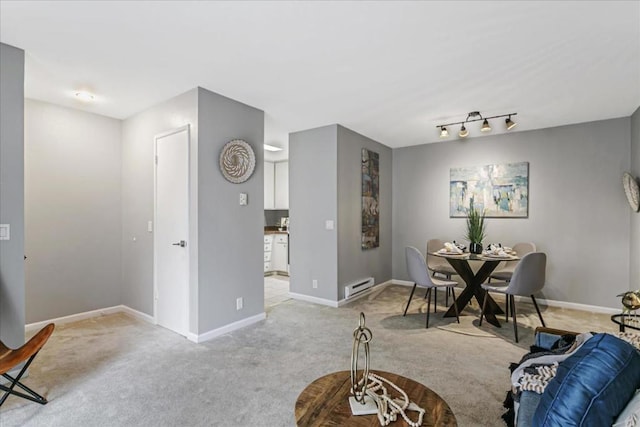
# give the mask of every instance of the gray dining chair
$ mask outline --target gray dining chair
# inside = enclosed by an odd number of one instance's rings
[[[457,281],[443,280],[431,277],[428,271],[425,258],[417,248],[413,247],[406,247],[405,250],[407,271],[410,278],[414,283],[411,293],[406,305],[403,316],[406,316],[407,311],[417,286],[426,288],[427,307],[426,318],[426,329],[429,325],[429,319],[431,299],[431,290],[440,287],[450,288],[453,293],[454,304],[457,322],[459,323],[459,315],[457,307],[455,304],[455,295],[453,288],[457,285]],[[434,313],[435,311],[435,301],[434,303]]]
[[[489,276],[488,281],[490,284],[491,279],[495,279],[499,281],[504,281],[509,282],[513,274],[515,268],[519,261],[515,260],[513,261],[506,261],[504,266],[501,268],[496,270]],[[520,258],[529,253],[536,251],[536,244],[529,242],[521,242],[515,244],[512,248],[516,255]]]
[[[505,294],[506,304],[506,316],[507,320],[510,306],[513,320],[515,340],[518,343],[518,333],[517,329],[515,300],[514,296],[530,296],[534,305],[543,327],[546,327],[539,308],[535,299],[534,295],[543,289],[545,282],[546,260],[546,254],[541,252],[533,252],[523,256],[517,265],[509,282],[504,282],[488,284],[482,284],[481,286],[485,291],[485,295],[479,323],[481,327],[484,314],[488,292],[495,292]]]
[[[427,241],[427,252],[426,259],[428,268],[434,278],[438,278],[436,274],[443,276],[447,280],[451,280],[451,276],[458,274],[456,272],[446,259],[429,254],[436,252],[444,247],[444,242],[439,239],[431,239]],[[445,299],[445,305],[448,306],[448,299],[452,288],[446,288]],[[434,307],[437,302],[437,287],[434,291]]]

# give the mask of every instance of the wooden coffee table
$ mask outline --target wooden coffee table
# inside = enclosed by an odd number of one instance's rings
[[[377,415],[368,415],[352,416],[349,403],[350,387],[350,371],[338,371],[317,379],[307,386],[298,397],[295,407],[295,415],[297,426],[301,427],[318,426],[351,426],[358,427],[362,426],[381,427]],[[394,383],[406,392],[410,400],[426,410],[423,419],[422,426],[457,427],[457,422],[454,415],[448,405],[438,394],[421,384],[410,379],[396,374],[380,371],[371,371]],[[404,420],[399,416],[397,421],[390,426],[409,426]],[[418,413],[414,411],[408,411],[407,414],[411,420],[416,420]]]

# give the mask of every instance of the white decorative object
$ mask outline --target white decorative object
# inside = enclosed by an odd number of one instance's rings
[[[633,176],[629,172],[624,172],[622,180],[625,193],[631,207],[634,212],[638,212],[640,209],[640,190],[637,182]]]
[[[221,152],[219,161],[222,174],[227,180],[233,183],[242,183],[249,179],[255,168],[255,154],[251,146],[244,140],[237,139],[228,142],[223,148]]]

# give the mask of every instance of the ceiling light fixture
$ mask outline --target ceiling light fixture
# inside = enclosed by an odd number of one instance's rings
[[[80,91],[75,93],[75,97],[84,102],[89,102],[93,101],[95,97],[92,93],[84,91]]]
[[[458,136],[462,138],[468,137],[469,132],[465,126],[468,123],[479,121],[482,121],[481,132],[490,132],[492,129],[488,120],[502,117],[506,117],[505,122],[507,130],[512,130],[516,125],[515,121],[511,120],[511,116],[517,115],[517,112],[487,117],[482,116],[478,110],[468,113],[467,118],[463,121],[438,125],[435,127],[440,128],[440,137],[445,138],[449,136],[447,129],[447,126],[451,126],[460,124],[461,126]]]
[[[267,144],[264,144],[264,150],[272,152],[276,152],[284,150],[282,148]]]

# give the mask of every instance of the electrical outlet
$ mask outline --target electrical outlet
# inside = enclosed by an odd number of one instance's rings
[[[236,300],[236,310],[241,310],[243,307],[243,299],[242,297],[238,297]]]
[[[248,205],[248,194],[246,193],[240,193],[239,198],[239,203],[241,206],[245,206]]]
[[[318,280],[314,279],[312,281],[312,287],[314,288],[318,288]]]

